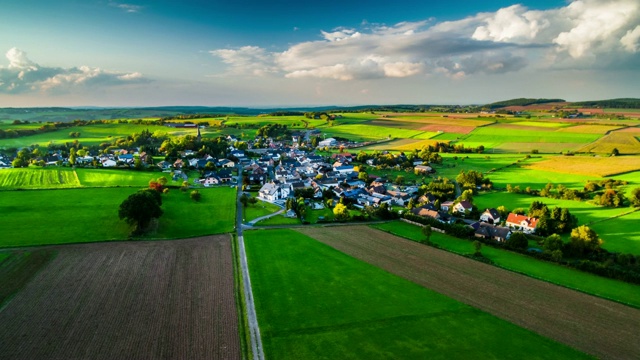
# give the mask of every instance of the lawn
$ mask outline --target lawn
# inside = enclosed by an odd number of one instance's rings
[[[493,261],[497,266],[556,284],[640,308],[640,286],[602,277],[556,264],[540,260],[502,249],[484,246],[481,251],[487,257]],[[442,248],[458,254],[470,254],[474,251],[472,242],[439,233],[433,232],[430,240]],[[400,221],[377,224],[370,226],[416,241],[424,239],[420,227]]]
[[[46,167],[48,168],[31,167],[29,168],[20,168],[0,170],[0,188],[5,189],[14,189],[19,188],[26,189],[49,188],[64,188],[79,187],[80,183],[78,179],[71,168]]]
[[[262,226],[285,225],[299,225],[301,221],[297,218],[290,218],[286,217],[282,214],[280,214],[260,221],[255,224],[257,226]]]
[[[271,214],[282,209],[278,206],[267,202],[259,201],[255,204],[247,204],[249,205],[243,208],[243,218],[246,223],[254,219]]]
[[[586,356],[572,349],[384,271],[376,267],[355,259],[299,233],[284,229],[245,232],[245,239],[258,317],[266,357],[274,359],[368,359],[469,358],[470,353],[475,358],[548,358],[550,353],[557,358],[577,358]]]
[[[4,227],[0,241],[0,247],[7,247],[101,241],[127,239],[131,229],[124,221],[118,219],[118,210],[120,203],[138,189],[128,188],[90,188],[82,189],[11,191],[5,191],[0,194],[0,213],[4,214],[8,226]],[[175,189],[163,197],[163,205],[164,215],[160,218],[157,232],[146,238],[182,238],[229,232],[234,230],[235,202],[235,190],[228,188],[201,189],[202,199],[198,204],[189,199],[189,194]]]

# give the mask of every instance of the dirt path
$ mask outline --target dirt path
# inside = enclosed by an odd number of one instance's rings
[[[354,257],[377,266],[385,270],[518,325],[603,359],[640,359],[640,310],[534,279],[414,242],[365,226],[334,228],[305,228],[296,230]]]

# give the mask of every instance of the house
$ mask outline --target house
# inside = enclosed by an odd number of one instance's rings
[[[471,225],[474,229],[474,236],[478,238],[488,239],[493,240],[500,242],[506,242],[509,238],[511,234],[511,230],[509,228],[497,226],[490,224],[478,222]]]
[[[350,173],[354,171],[354,166],[352,165],[341,165],[343,166],[338,166],[333,168],[333,170],[342,174]]]
[[[105,159],[101,162],[103,167],[115,167],[117,164],[115,160],[109,159]]]
[[[524,215],[520,215],[512,213],[509,213],[506,222],[506,226],[507,226],[513,229],[521,231],[527,234],[534,233],[538,222],[538,218],[532,218]]]
[[[441,210],[449,212],[447,211],[449,211],[451,207],[453,207],[454,202],[452,201],[446,201],[441,204]]]
[[[414,167],[414,171],[420,173],[430,173],[433,171],[432,167],[425,165],[417,165]]]
[[[431,218],[440,222],[445,223],[452,223],[453,221],[450,215],[441,211],[437,211],[430,205],[426,206],[412,209],[412,213],[419,216]]]
[[[134,159],[134,158],[133,154],[122,154],[118,156],[118,161],[121,161],[128,164],[133,163]]]
[[[318,145],[319,147],[323,147],[327,146],[328,147],[332,147],[337,145],[337,140],[334,138],[329,138],[319,142]]]
[[[464,200],[453,206],[453,212],[462,213],[460,214],[465,214],[471,211],[473,207],[473,206],[469,201],[465,200]]]
[[[163,170],[167,170],[171,168],[172,164],[166,161],[161,161],[156,164],[159,168]]]
[[[269,183],[265,183],[259,191],[259,197],[268,201],[274,201],[287,198],[292,191],[291,184],[281,184],[274,182]]]
[[[498,211],[494,208],[489,208],[491,209],[487,209],[481,214],[480,219],[480,221],[483,222],[491,224],[498,224],[500,221],[500,215]]]
[[[227,159],[219,159],[218,162],[217,166],[222,167],[230,168],[235,166],[236,165],[234,161]]]
[[[184,165],[184,163],[182,159],[177,159],[173,164],[174,168],[179,169],[181,169]]]

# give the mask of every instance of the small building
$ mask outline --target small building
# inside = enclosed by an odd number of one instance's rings
[[[473,206],[469,201],[465,200],[464,200],[462,201],[461,201],[453,207],[453,211],[459,213],[464,214],[468,213],[472,211]]]
[[[491,224],[478,222],[471,226],[475,229],[474,236],[478,238],[488,239],[500,242],[506,242],[511,235],[511,230],[505,227],[495,226]]]
[[[334,138],[329,138],[319,142],[318,145],[320,147],[326,147],[324,146],[330,147],[337,146],[337,140]]]
[[[447,211],[449,211],[451,207],[453,207],[454,202],[452,201],[446,201],[441,204],[441,210],[449,212]]]
[[[414,171],[421,173],[431,173],[433,170],[433,168],[429,166],[425,165],[417,165],[414,167]]]

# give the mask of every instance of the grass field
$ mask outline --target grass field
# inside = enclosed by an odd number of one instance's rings
[[[480,209],[495,207],[503,205],[509,210],[520,208],[527,210],[533,201],[541,201],[546,204],[551,208],[557,206],[570,209],[571,214],[577,216],[580,225],[586,225],[591,226],[601,221],[607,224],[609,231],[609,235],[597,233],[603,240],[603,248],[613,251],[618,251],[640,255],[640,245],[638,237],[633,235],[629,237],[620,236],[619,233],[630,227],[624,217],[609,219],[631,211],[629,207],[616,208],[612,208],[597,206],[584,202],[546,198],[530,196],[523,194],[515,194],[503,192],[494,192],[480,195],[474,198],[474,204]]]
[[[460,142],[468,146],[478,146],[474,144],[484,144],[485,147],[501,149],[501,145],[505,143],[509,145],[504,150],[513,151],[514,145],[511,143],[553,143],[557,145],[547,145],[545,150],[557,152],[562,151],[568,144],[579,143],[589,143],[598,139],[602,135],[593,134],[541,131],[515,131],[511,129],[502,129],[495,126],[486,126],[478,128],[471,133],[461,138]],[[526,151],[531,149],[523,149]]]
[[[166,176],[170,181],[171,177],[170,174],[158,172],[142,172],[128,170],[110,169],[100,169],[78,168],[77,167],[76,172],[82,186],[92,187],[127,186],[139,186],[144,187],[148,186],[150,180],[159,178],[161,176]]]
[[[144,130],[148,130],[151,132],[159,131],[167,134],[173,130],[163,126],[128,124],[123,124],[114,122],[112,123],[70,127],[53,132],[42,133],[30,136],[6,139],[0,139],[0,148],[4,147],[7,148],[14,147],[19,148],[38,144],[41,146],[45,146],[51,142],[58,144],[77,140],[84,145],[98,145],[104,142],[111,142],[116,138],[129,136],[135,133],[139,133]],[[69,132],[78,132],[82,135],[78,138],[73,138],[69,136]],[[193,132],[195,136],[195,130]]]
[[[286,217],[282,214],[280,214],[260,221],[256,223],[256,226],[262,226],[285,225],[299,225],[301,221],[297,218],[290,218]]]
[[[429,132],[399,128],[392,128],[379,126],[359,124],[350,124],[348,125],[341,125],[330,127],[322,127],[320,130],[328,136],[336,136],[343,137],[358,141],[375,140],[390,138],[400,138],[405,139],[409,138],[416,139],[421,139],[425,140],[430,138],[437,134],[436,132]]]
[[[564,173],[591,176],[602,177],[634,171],[640,170],[640,156],[595,157],[583,156],[556,156],[543,161],[536,162],[528,165],[528,168],[535,170],[551,171]]]
[[[598,276],[573,269],[553,263],[543,261],[506,250],[485,246],[482,249],[483,255],[492,260],[497,266],[543,280],[556,284],[640,308],[640,286]],[[473,253],[474,249],[471,241],[460,239],[433,231],[430,240],[442,248],[452,252],[464,255]],[[425,239],[420,227],[400,221],[377,224],[370,226],[416,241]]]
[[[54,167],[52,168],[27,168],[5,169],[0,171],[0,188],[5,189],[13,189],[20,188],[25,189],[48,188],[61,188],[78,187],[81,185],[72,168],[60,168]]]
[[[245,231],[245,239],[258,315],[266,357],[276,359],[366,359],[465,358],[472,353],[475,358],[545,358],[549,356],[571,358],[584,356],[576,351],[511,324],[341,253],[308,237],[290,230]]]
[[[243,219],[247,222],[257,218],[271,214],[280,210],[281,208],[276,205],[263,201],[259,201],[255,204],[249,204],[245,207],[243,207]]]
[[[577,125],[573,126],[564,128],[557,130],[560,132],[587,133],[590,134],[605,134],[608,132],[620,129],[620,126],[598,125]],[[552,124],[551,122],[546,124]]]
[[[0,211],[12,225],[5,228],[0,243],[0,247],[8,247],[115,240],[127,239],[131,228],[123,221],[118,219],[118,207],[125,198],[137,190],[133,188],[91,188],[82,189],[15,191],[4,191],[0,196]],[[160,218],[157,232],[146,238],[179,238],[230,232],[234,230],[235,202],[235,190],[227,187],[217,189],[201,189],[202,199],[198,204],[189,198],[189,194],[175,190],[163,196],[163,205],[164,215]]]

